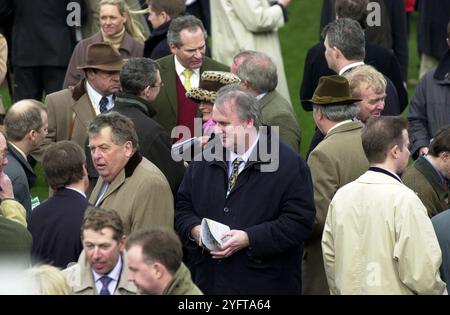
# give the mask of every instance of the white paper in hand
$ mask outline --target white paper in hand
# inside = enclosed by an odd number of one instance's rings
[[[227,241],[229,237],[222,239],[222,235],[230,230],[229,226],[223,224],[219,222],[215,221],[211,219],[204,218],[201,223],[201,227],[200,236],[201,242],[205,247],[211,251],[221,251],[219,246]]]

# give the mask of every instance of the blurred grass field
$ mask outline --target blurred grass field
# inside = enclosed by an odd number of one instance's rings
[[[319,30],[320,14],[322,1],[293,0],[289,7],[289,21],[279,32],[285,67],[290,93],[293,104],[300,126],[302,134],[302,141],[300,154],[304,157],[306,153],[315,128],[311,112],[306,112],[301,108],[299,98],[299,89],[303,73],[304,62],[308,49],[318,42],[319,38]],[[413,13],[411,20],[411,24],[409,38],[409,69],[408,74],[409,80],[417,80],[418,76],[418,69],[419,61],[417,51],[417,13]],[[39,197],[41,201],[47,198],[48,192],[48,188],[44,178],[41,166],[37,165],[36,170],[38,177],[37,183],[32,189],[32,195]],[[11,102],[8,93],[7,86],[4,84],[0,89],[0,95],[2,95],[5,108],[9,108]],[[415,86],[408,86],[408,93],[411,100]],[[404,115],[408,112],[406,109]]]

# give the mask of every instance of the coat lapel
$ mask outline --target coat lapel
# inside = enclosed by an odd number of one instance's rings
[[[84,143],[80,143],[78,142],[83,142],[82,135],[86,136],[86,130],[88,129],[89,125],[96,115],[90,100],[88,94],[86,93],[79,99],[73,104],[72,108],[74,115],[72,119],[74,119],[71,139],[78,143],[83,147],[84,147]],[[69,137],[70,135],[70,129],[69,131]]]
[[[165,85],[164,89],[169,103],[172,109],[175,116],[177,112],[177,97],[176,84],[177,76],[175,68],[174,55],[170,55],[169,57],[164,59],[160,61],[161,70],[160,72],[162,79]]]

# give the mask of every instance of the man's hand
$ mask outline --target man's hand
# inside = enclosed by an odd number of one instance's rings
[[[2,171],[0,173],[0,187],[1,189],[0,194],[0,198],[2,199],[9,198],[13,199],[14,197],[13,189],[11,181],[9,177]]]
[[[211,251],[212,257],[214,259],[222,259],[226,258],[230,256],[234,253],[240,250],[249,246],[249,240],[248,236],[246,232],[241,230],[232,230],[225,233],[222,237],[222,239],[229,237],[229,238],[221,247],[222,251]]]
[[[419,155],[423,156],[424,155],[428,154],[429,148],[427,147],[421,147],[419,150]]]
[[[192,228],[191,232],[191,236],[194,240],[196,243],[200,245],[200,237],[201,225],[198,225],[193,228]]]

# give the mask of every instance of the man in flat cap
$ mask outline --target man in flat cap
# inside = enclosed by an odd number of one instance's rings
[[[45,102],[47,107],[48,119],[48,133],[43,144],[39,150],[33,152],[33,157],[37,160],[41,162],[44,150],[52,143],[64,140],[71,140],[79,144],[82,148],[86,148],[87,142],[87,130],[90,123],[97,115],[110,109],[114,106],[114,102],[113,95],[120,90],[120,86],[119,75],[123,61],[122,57],[116,49],[109,43],[103,42],[89,45],[87,49],[87,56],[84,64],[78,66],[79,69],[83,69],[85,73],[85,79],[82,79],[75,87],[66,89],[47,95]],[[97,173],[92,165],[91,159],[87,157],[88,169],[90,183],[88,194],[90,193],[98,177]]]
[[[334,195],[339,188],[356,179],[368,169],[369,164],[363,150],[361,140],[362,122],[352,120],[356,116],[358,109],[355,103],[362,100],[351,97],[348,80],[344,76],[332,75],[321,78],[311,101],[313,105],[313,117],[319,130],[326,136],[311,153],[307,161],[310,168],[313,182],[316,217],[311,238],[305,244],[305,250],[303,260],[303,282],[304,294],[329,294],[323,263],[321,244],[321,238],[329,204]]]

